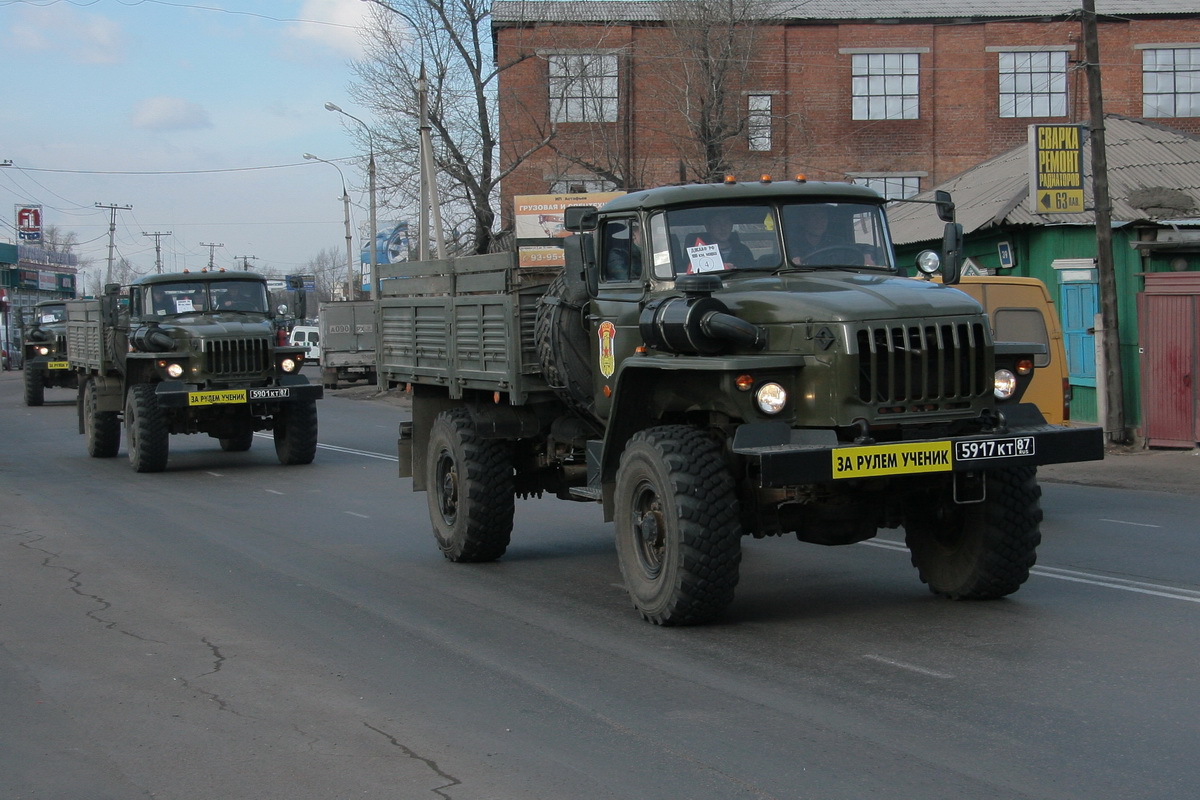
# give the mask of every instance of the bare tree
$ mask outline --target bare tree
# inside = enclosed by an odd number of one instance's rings
[[[477,254],[490,251],[498,235],[496,207],[499,183],[505,174],[546,141],[540,141],[501,170],[498,164],[498,128],[496,86],[500,72],[510,65],[494,65],[490,37],[490,0],[368,0],[376,6],[370,27],[363,32],[368,56],[352,65],[358,80],[349,91],[358,102],[371,109],[383,125],[375,135],[379,182],[392,205],[412,212],[420,195],[419,128],[420,114],[418,84],[423,72],[426,78],[427,116],[438,183],[444,226],[453,231],[469,229],[469,249]]]
[[[660,5],[668,34],[666,56],[678,66],[670,81],[659,82],[658,91],[663,104],[674,108],[686,126],[687,135],[676,139],[682,171],[681,177],[707,182],[719,180],[732,170],[732,147],[746,131],[747,118],[742,112],[740,89],[745,86],[755,48],[757,28],[765,10],[761,0],[690,0],[686,2],[668,0]]]

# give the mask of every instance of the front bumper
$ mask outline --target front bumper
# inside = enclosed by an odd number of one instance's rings
[[[323,386],[309,382],[305,376],[285,376],[275,385],[259,387],[195,390],[178,381],[164,381],[156,385],[156,396],[160,406],[165,408],[200,407],[223,405],[273,405],[317,400],[323,398]]]
[[[1101,427],[1061,427],[1048,424],[1037,410],[1027,405],[1012,410],[1002,431],[992,434],[909,440],[880,444],[852,445],[836,442],[831,431],[793,430],[769,423],[740,426],[733,440],[733,452],[751,461],[750,473],[760,487],[779,487],[808,484],[834,483],[841,480],[950,472],[976,472],[1014,467],[1097,460],[1104,458],[1104,439]]]

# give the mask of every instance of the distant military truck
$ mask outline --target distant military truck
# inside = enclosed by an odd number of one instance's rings
[[[26,309],[22,315],[22,337],[24,344],[24,376],[25,402],[27,406],[41,406],[44,402],[44,389],[53,387],[72,388],[76,386],[76,379],[68,364],[66,353],[66,317],[65,300],[51,300],[38,303],[30,309]]]
[[[366,381],[369,385],[376,383],[376,329],[375,302],[367,301],[329,302],[320,304],[319,318],[321,382],[325,388],[336,388],[340,382]]]
[[[70,366],[78,376],[79,431],[87,437],[87,450],[92,457],[115,457],[120,446],[120,426],[123,421],[128,458],[136,472],[157,472],[167,467],[170,434],[204,433],[218,439],[224,451],[248,451],[256,431],[272,430],[278,460],[285,465],[309,464],[314,459],[318,432],[316,403],[324,391],[301,374],[304,348],[279,345],[264,277],[250,272],[185,272],[149,275],[126,287],[108,285],[102,299],[67,303],[67,335]]]

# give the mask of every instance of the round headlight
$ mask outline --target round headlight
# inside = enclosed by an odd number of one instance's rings
[[[184,372],[183,366],[177,363],[172,362],[167,365],[166,371],[169,376],[173,378],[179,378]]]
[[[941,259],[938,253],[932,250],[924,250],[917,255],[916,260],[916,264],[919,271],[927,275],[931,275],[939,270],[941,263]]]
[[[755,393],[756,402],[760,410],[767,414],[777,414],[783,409],[787,401],[787,391],[777,383],[771,382],[763,385]]]
[[[1017,378],[1009,369],[999,369],[995,371],[994,382],[994,396],[1000,400],[1006,400],[1010,398],[1015,394],[1017,387]]]
[[[49,347],[45,346],[41,346],[37,348],[38,354],[43,356],[48,355],[50,351]]]
[[[297,362],[291,358],[285,358],[281,360],[281,367],[284,372],[291,373],[297,370]]]

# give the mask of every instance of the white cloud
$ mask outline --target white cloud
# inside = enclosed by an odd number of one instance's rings
[[[349,58],[358,58],[362,51],[359,30],[367,19],[370,4],[366,2],[348,2],[344,0],[305,0],[297,16],[307,22],[288,23],[285,34],[296,43],[321,46]]]
[[[66,5],[55,5],[46,7],[31,7],[20,9],[8,31],[8,39],[11,45],[23,50],[60,53],[63,57],[79,63],[98,65],[119,63],[123,61],[129,44],[122,27],[109,18],[83,12]]]
[[[183,130],[207,128],[212,127],[208,113],[202,106],[179,98],[160,96],[140,101],[133,110],[132,125],[137,128],[151,130]]]

